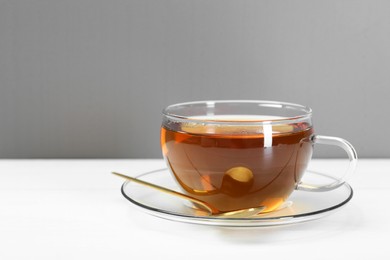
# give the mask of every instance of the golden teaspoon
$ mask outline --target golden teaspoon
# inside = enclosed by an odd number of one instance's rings
[[[254,216],[258,214],[263,211],[266,207],[260,207],[244,209],[221,213],[213,206],[208,203],[203,201],[187,195],[164,187],[151,183],[132,177],[116,172],[111,173],[115,175],[123,178],[129,181],[131,181],[162,192],[187,200],[189,200],[208,212],[210,216],[220,217],[225,218],[245,218]]]

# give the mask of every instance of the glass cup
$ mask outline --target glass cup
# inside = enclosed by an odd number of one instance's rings
[[[285,102],[240,100],[204,101],[182,103],[169,106],[163,110],[163,120],[161,130],[161,145],[164,158],[173,176],[184,192],[191,196],[207,202],[217,208],[221,213],[236,210],[255,207],[265,207],[264,212],[270,212],[279,207],[290,195],[294,190],[317,191],[328,191],[340,187],[355,169],[357,161],[356,151],[350,143],[341,138],[318,135],[314,133],[312,122],[312,111],[309,107]],[[349,158],[349,167],[341,178],[335,178],[334,182],[323,185],[305,183],[301,181],[313,152],[313,146],[318,144],[335,145],[344,149]]]

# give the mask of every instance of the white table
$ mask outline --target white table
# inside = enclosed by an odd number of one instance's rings
[[[217,227],[180,223],[154,217],[131,207],[120,191],[122,180],[111,175],[110,171],[115,170],[134,175],[165,166],[163,160],[0,160],[0,259],[138,259],[142,256],[176,259],[210,259],[217,256],[225,255],[232,259],[383,259],[390,257],[390,210],[387,203],[390,198],[390,160],[360,160],[357,171],[350,181],[355,193],[354,197],[347,206],[327,217],[310,222],[286,226],[258,228],[235,228]],[[312,168],[331,170],[344,162],[337,160],[313,160]]]

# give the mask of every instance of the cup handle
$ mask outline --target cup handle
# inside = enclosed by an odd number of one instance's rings
[[[335,137],[326,136],[318,135],[314,135],[311,137],[311,141],[314,145],[318,144],[333,145],[340,147],[345,150],[349,158],[349,164],[348,168],[342,177],[338,179],[332,183],[325,185],[316,185],[300,182],[296,187],[297,190],[312,191],[319,192],[332,190],[337,188],[343,185],[348,177],[355,171],[357,163],[357,155],[356,151],[352,145],[347,141],[341,138]]]

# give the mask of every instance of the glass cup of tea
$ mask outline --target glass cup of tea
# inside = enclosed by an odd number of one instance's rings
[[[163,156],[173,176],[184,192],[191,196],[207,202],[215,207],[222,213],[241,209],[257,207],[265,207],[264,212],[271,212],[283,204],[294,190],[317,191],[327,191],[335,189],[344,184],[346,180],[355,169],[357,160],[356,151],[350,143],[341,138],[318,135],[314,133],[312,121],[312,110],[308,107],[291,103],[271,101],[231,100],[203,101],[183,103],[171,105],[163,109],[163,120],[161,130],[161,144]],[[323,185],[306,183],[301,181],[313,152],[313,147],[318,144],[334,145],[344,149],[349,159],[349,166],[345,173],[339,178],[334,177],[334,182]]]

